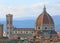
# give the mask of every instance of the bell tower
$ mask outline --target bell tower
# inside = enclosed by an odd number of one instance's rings
[[[12,28],[12,23],[13,15],[11,14],[7,14],[6,17],[6,36],[9,37],[10,37]]]

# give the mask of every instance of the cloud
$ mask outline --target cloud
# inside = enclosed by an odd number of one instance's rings
[[[59,12],[60,14],[60,10],[53,8],[49,8],[51,9],[47,9],[47,10],[51,16],[60,15]]]
[[[60,3],[56,3],[58,4],[54,4],[54,6],[60,7]]]
[[[46,5],[50,2],[41,2],[31,5],[31,7],[37,7]]]
[[[39,3],[41,2],[34,4],[33,5],[25,6],[0,6],[0,16],[1,14],[0,18],[5,18],[6,14],[10,14],[8,13],[13,14],[14,18],[18,18],[29,17],[33,17],[37,10],[38,13],[37,8],[38,7],[44,5],[42,4],[47,4],[48,2],[43,3],[45,2],[43,2]]]
[[[19,5],[20,6],[16,5],[18,6],[12,5],[11,4],[6,6],[4,5],[5,6],[1,5],[3,6],[0,5],[0,18],[5,18],[7,13],[8,15],[9,13],[13,15],[14,19],[19,18],[19,19],[31,17],[31,18],[36,17],[41,13],[43,8],[44,4],[48,7],[46,8],[49,13],[53,15],[51,16],[55,15],[60,15],[60,10],[59,11],[60,3],[51,3],[51,1],[42,1],[44,2],[39,2],[32,4],[25,5],[27,4],[23,5],[21,3],[21,6]],[[19,2],[19,4],[20,4],[20,3]],[[24,3],[23,2],[23,4],[24,4]],[[58,9],[57,10],[57,8],[58,8]],[[59,14],[58,14],[58,13],[59,13]]]
[[[27,17],[25,18],[30,17],[32,18],[38,16],[42,11],[42,7],[45,5],[43,4],[48,5],[50,3],[48,2],[40,2],[32,5],[30,5],[26,6],[28,5],[22,6],[0,6],[0,18],[5,18],[7,13],[8,15],[9,13],[13,15],[14,19],[18,18],[22,19],[20,18],[24,18]],[[60,11],[53,8],[54,9],[48,9],[47,7],[47,11],[51,12],[54,16],[55,15],[58,13],[60,13]],[[59,3],[58,7],[60,5]],[[56,14],[53,13],[56,12]]]
[[[20,17],[24,17],[25,15],[24,16],[25,12],[24,9],[26,8],[24,6],[20,7],[22,6],[0,6],[0,13],[1,17],[0,17],[1,19],[2,17],[5,18],[6,14],[10,14],[9,13],[14,15],[14,18]]]

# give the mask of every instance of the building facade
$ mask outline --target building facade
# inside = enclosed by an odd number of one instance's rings
[[[13,15],[12,14],[8,14],[7,16],[6,14],[6,36],[10,38],[11,37],[20,37],[25,38],[28,37],[26,38],[33,37],[34,28],[17,28],[13,27]]]
[[[4,37],[3,36],[3,24],[0,24],[0,38]]]
[[[12,35],[13,37],[17,36],[23,38],[33,38],[34,32],[34,28],[14,28]]]
[[[48,38],[57,38],[58,36],[57,37],[57,32],[55,30],[54,22],[52,18],[47,12],[45,7],[44,5],[43,11],[38,17],[35,24],[35,28],[17,28],[13,27],[13,15],[10,14],[6,15],[6,26],[7,26],[6,30],[7,28],[6,33],[7,37],[18,36],[16,37],[28,38],[32,38],[33,36],[40,37],[44,37],[45,39]]]
[[[36,36],[38,37],[51,38],[57,38],[57,32],[55,30],[54,22],[52,18],[47,12],[45,7],[44,5],[43,11],[38,17],[35,24],[35,28]]]
[[[9,38],[12,33],[13,29],[12,19],[13,21],[13,15],[10,14],[6,15],[6,34]]]

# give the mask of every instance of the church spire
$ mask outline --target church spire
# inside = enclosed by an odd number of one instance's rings
[[[46,12],[46,8],[44,4],[43,12]]]

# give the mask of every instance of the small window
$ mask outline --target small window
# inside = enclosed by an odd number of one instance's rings
[[[28,33],[27,31],[26,33]]]
[[[37,28],[40,29],[40,27]]]
[[[50,28],[53,29],[53,27]]]
[[[7,19],[7,24],[9,24],[9,21]]]
[[[21,31],[21,33],[22,33],[22,32]]]
[[[9,32],[6,33],[9,34]]]
[[[52,35],[50,35],[50,38],[52,38]]]
[[[33,33],[33,32],[32,31],[32,33]]]
[[[19,31],[16,32],[19,33]]]
[[[47,27],[44,28],[47,29]]]
[[[15,33],[17,33],[16,30]]]

